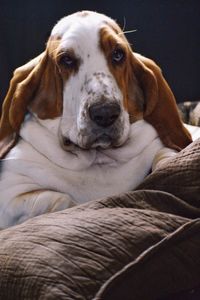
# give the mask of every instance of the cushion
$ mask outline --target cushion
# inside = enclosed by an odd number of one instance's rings
[[[200,166],[200,140],[197,140],[151,174],[144,181],[136,190],[127,193],[93,201],[79,206],[62,211],[33,218],[22,224],[0,231],[0,288],[1,298],[5,300],[30,299],[44,300],[49,299],[102,299],[144,300],[159,299],[179,299],[177,295],[185,295],[198,293],[200,284],[200,178],[199,174]]]

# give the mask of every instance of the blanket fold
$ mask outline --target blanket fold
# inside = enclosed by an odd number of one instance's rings
[[[0,232],[0,299],[9,300],[26,300],[30,299],[44,300],[49,299],[106,300],[119,299],[123,300],[180,299],[184,300],[185,291],[194,292],[200,287],[200,178],[200,141],[197,140],[160,168],[146,178],[144,182],[134,191],[112,197],[97,200],[59,212],[36,217],[20,225],[9,228]]]

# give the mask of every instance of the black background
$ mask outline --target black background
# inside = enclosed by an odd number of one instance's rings
[[[169,83],[176,97],[178,102],[189,100],[200,100],[200,78],[199,74],[200,66],[200,0],[136,0],[130,1],[126,0],[114,1],[89,1],[46,0],[37,1],[21,0],[10,1],[6,0],[0,0],[0,98],[2,101],[8,88],[9,81],[15,68],[23,64],[43,51],[49,34],[52,28],[61,17],[80,10],[93,10],[104,13],[118,21],[122,27],[126,23],[125,30],[138,29],[133,33],[127,34],[127,37],[133,46],[134,50],[155,60],[161,67],[165,76]]]

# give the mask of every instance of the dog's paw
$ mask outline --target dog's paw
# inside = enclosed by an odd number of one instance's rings
[[[75,203],[72,198],[68,195],[63,193],[52,191],[44,190],[46,191],[36,191],[32,193],[29,193],[29,199],[26,200],[26,205],[27,211],[31,217],[46,213],[50,213],[66,209],[72,207],[76,204]]]
[[[0,221],[0,229],[4,229],[4,228],[22,223],[27,220],[31,218],[42,214],[55,212],[62,210],[75,206],[76,204],[72,198],[69,195],[52,191],[45,190],[41,191],[34,191],[26,193],[20,195],[14,199],[5,207],[4,212]]]
[[[152,172],[156,171],[157,169],[161,167],[168,162],[168,160],[175,156],[178,152],[175,150],[165,147],[163,148],[157,152],[154,158],[152,166]]]

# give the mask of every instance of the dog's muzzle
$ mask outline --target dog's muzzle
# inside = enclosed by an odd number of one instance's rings
[[[99,102],[95,102],[88,107],[86,114],[87,118],[85,120],[84,125],[78,132],[77,139],[78,140],[74,141],[67,137],[62,135],[61,138],[61,142],[64,149],[67,150],[73,146],[73,145],[83,149],[88,149],[95,148],[99,147],[104,149],[112,147],[119,147],[119,141],[122,135],[124,126],[123,127],[122,114],[122,109],[120,105],[116,102],[105,103]]]

